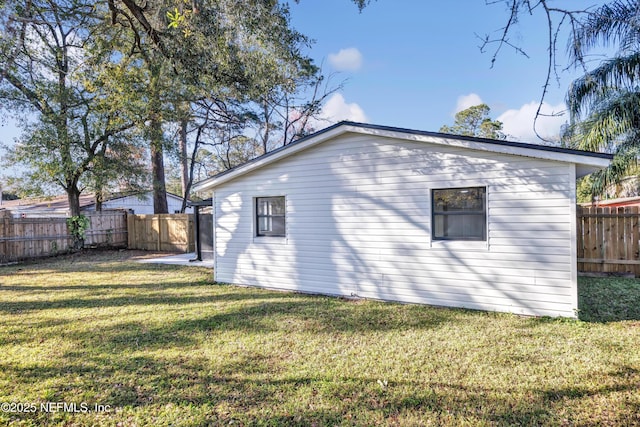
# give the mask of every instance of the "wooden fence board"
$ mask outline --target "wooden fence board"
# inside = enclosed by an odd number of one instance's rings
[[[589,218],[582,216],[578,215],[576,224],[577,230],[577,236],[581,236],[589,231]],[[577,258],[580,259],[587,258],[588,248],[585,248],[584,239],[578,239],[577,246]],[[585,267],[584,263],[578,262],[578,271],[584,271]]]
[[[579,207],[577,211],[578,251],[578,271],[592,273],[633,274],[640,277],[640,259],[639,255],[640,245],[640,213],[638,207],[615,207],[609,208]]]
[[[160,214],[156,215],[128,215],[128,247],[131,249],[138,249],[154,251],[185,252],[191,252],[195,250],[195,244],[193,226],[193,214]]]
[[[632,209],[635,211],[636,215],[631,221],[632,233],[631,246],[632,244],[632,250],[628,255],[630,259],[636,259],[640,258],[640,210],[637,206]],[[640,269],[636,273],[636,277],[640,271]]]
[[[13,218],[10,211],[0,211],[0,263],[15,261],[25,259],[50,256],[69,251],[71,244],[71,237],[67,225],[65,217],[43,218]],[[104,212],[88,212],[83,214],[90,219],[90,228],[86,231],[85,247],[107,246],[112,247],[127,247],[126,211],[106,211]]]
[[[632,241],[633,239],[633,218],[628,216],[631,212],[631,207],[624,207],[623,214],[625,215],[624,226],[624,232],[623,230],[625,249],[625,259],[632,259],[634,254]]]
[[[84,212],[90,221],[90,226],[85,235],[85,247],[128,247],[132,249],[140,249],[157,251],[190,252],[195,250],[193,222],[193,214],[129,215],[123,211]],[[0,211],[0,264],[29,258],[49,256],[68,251],[72,243],[65,217],[51,218],[13,218],[9,211]]]
[[[595,227],[594,231],[596,239],[595,246],[594,254],[594,258],[605,258],[604,236],[607,230],[605,227],[604,219],[602,215],[604,210],[601,208],[596,208],[596,214],[600,215],[595,217]]]
[[[577,207],[577,235],[578,271],[597,273],[630,273],[640,277],[640,211],[639,207],[609,208]],[[193,214],[129,215],[121,211],[106,212],[86,213],[91,223],[85,241],[86,247],[110,246],[159,251],[190,252],[195,250],[193,222]],[[35,257],[48,256],[69,250],[71,241],[66,223],[66,218],[12,218],[10,212],[0,210],[0,263]]]
[[[127,215],[120,211],[104,211],[102,212],[97,212],[87,215],[90,220],[90,226],[86,233],[85,246],[94,247],[99,247],[103,246],[110,247],[127,247],[127,235],[128,231],[127,222]]]

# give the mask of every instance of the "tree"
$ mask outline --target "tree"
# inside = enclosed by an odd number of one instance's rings
[[[284,85],[280,84],[269,87],[266,93],[260,94],[254,102],[255,122],[258,132],[258,138],[262,146],[263,153],[288,144],[315,131],[312,123],[320,115],[322,104],[328,97],[342,88],[342,84],[330,87],[328,79],[320,73],[320,69],[312,64],[308,64],[307,68],[300,70],[295,70],[296,75],[290,77],[292,83]]]
[[[158,15],[156,9],[150,7],[145,1],[140,4],[134,0],[107,0],[113,23],[117,22],[120,15],[134,28],[140,28],[136,32],[135,43],[139,46],[142,39],[141,34],[145,34],[162,55],[169,59],[177,66],[197,74],[216,74],[218,70],[208,68],[206,64],[216,63],[209,58],[217,54],[216,49],[211,49],[212,45],[208,44],[183,48],[185,39],[193,35],[203,32],[201,18],[210,12],[211,1],[195,2],[180,0],[164,0],[162,4],[166,12],[166,25],[156,19]],[[287,10],[283,5],[279,5],[276,0],[259,1],[253,0],[243,0],[235,2],[234,7],[243,15],[248,15],[246,11],[251,10],[255,15],[246,22],[253,19],[254,25],[263,18],[261,10],[270,9]],[[372,0],[351,0],[361,12]],[[175,31],[182,34],[184,38],[175,37]],[[213,2],[215,6],[221,7],[223,2]]]
[[[591,179],[591,190],[594,195],[603,193],[607,187],[618,182],[631,172],[636,172],[640,150],[640,90],[637,83],[640,78],[640,31],[637,26],[637,17],[640,12],[640,2],[629,0],[616,0],[595,10],[572,34],[571,51],[572,57],[577,61],[595,47],[603,45],[616,45],[618,49],[615,57],[604,61],[598,66],[573,82],[567,94],[567,102],[570,114],[570,123],[564,136],[567,143],[578,148],[595,151],[607,151],[615,154],[610,167],[594,175]]]
[[[502,133],[502,122],[491,120],[489,116],[490,111],[490,107],[484,103],[479,105],[473,106],[459,112],[455,116],[455,121],[453,126],[447,126],[445,125],[440,128],[440,132],[459,135],[503,140],[507,137]]]
[[[309,43],[308,39],[290,27],[287,5],[276,1],[239,0],[232,2],[220,0],[207,0],[196,2],[165,0],[142,6],[131,0],[109,0],[113,23],[130,29],[133,35],[129,49],[129,55],[141,57],[149,74],[148,94],[148,116],[155,209],[157,213],[166,212],[166,206],[158,204],[166,198],[163,171],[163,150],[167,145],[164,136],[165,126],[171,123],[178,123],[181,130],[178,134],[180,157],[185,172],[186,148],[189,129],[196,130],[202,127],[194,119],[194,102],[208,99],[210,104],[223,103],[247,103],[266,93],[273,93],[275,88],[283,88],[288,94],[296,91],[301,77],[313,77],[317,72],[310,59],[301,53],[302,47]],[[184,192],[188,186],[188,179],[183,178]],[[213,124],[208,117],[207,125]]]
[[[542,114],[541,110],[550,86],[554,80],[560,82],[558,70],[566,68],[559,65],[558,56],[558,48],[559,38],[563,30],[567,27],[575,32],[582,26],[582,19],[591,14],[592,4],[576,2],[581,5],[576,8],[567,8],[559,7],[550,0],[485,0],[486,5],[504,5],[507,11],[508,17],[503,27],[497,31],[498,37],[490,35],[478,36],[482,43],[480,47],[482,53],[492,48],[491,67],[496,62],[500,54],[505,48],[510,49],[528,58],[527,52],[516,42],[512,41],[511,36],[513,30],[521,20],[542,14],[545,26],[542,31],[546,33],[548,46],[547,69],[532,129],[541,140],[546,140],[536,132],[536,124],[539,117],[548,115]],[[575,57],[577,65],[585,66],[584,57]],[[561,112],[551,114],[552,116],[563,115]]]
[[[100,66],[103,58],[90,56],[87,47],[94,43],[94,34],[100,23],[100,6],[84,0],[32,0],[25,5],[18,1],[6,1],[0,17],[2,36],[0,40],[0,98],[5,109],[9,109],[15,114],[24,113],[35,116],[37,120],[25,127],[20,142],[8,155],[8,162],[28,166],[25,178],[36,185],[51,183],[61,186],[67,194],[71,213],[75,217],[80,214],[79,197],[83,187],[82,182],[91,174],[95,177],[102,176],[103,168],[121,164],[118,159],[129,165],[129,158],[113,154],[122,152],[115,146],[122,141],[123,134],[132,129],[135,125],[98,85],[86,83],[100,79]]]
[[[28,178],[40,185],[55,181],[67,191],[73,213],[77,211],[79,193],[88,187],[99,193],[124,173],[140,184],[141,156],[150,152],[156,212],[167,212],[164,170],[164,151],[173,148],[167,136],[167,129],[179,122],[179,148],[183,177],[188,165],[193,174],[198,147],[204,145],[202,137],[210,131],[220,132],[217,144],[225,144],[226,165],[246,157],[255,144],[242,138],[245,129],[237,123],[250,123],[250,105],[258,100],[270,105],[270,116],[263,119],[273,125],[272,117],[281,116],[281,143],[286,143],[308,132],[308,119],[319,110],[319,97],[307,102],[298,102],[299,89],[315,84],[317,89],[322,79],[310,59],[300,52],[309,40],[289,26],[288,5],[274,0],[261,1],[251,0],[206,0],[195,2],[168,0],[141,3],[134,0],[105,0],[95,3],[84,0],[35,0],[23,4],[14,0],[2,2],[3,36],[0,40],[0,84],[5,108],[15,113],[20,109],[35,120],[25,132],[22,143],[13,150],[9,161],[22,163],[30,167]],[[198,113],[205,104],[234,106],[233,113],[218,114]],[[193,146],[191,165],[186,162],[188,146]],[[271,132],[265,143],[271,149],[279,138],[270,139]],[[351,0],[361,9],[369,0]],[[232,121],[214,122],[221,116],[233,117]],[[183,178],[183,191],[188,192],[189,180]],[[146,150],[138,143],[144,138],[148,143]]]

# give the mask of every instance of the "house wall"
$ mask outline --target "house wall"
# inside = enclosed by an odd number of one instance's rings
[[[215,216],[215,277],[216,281],[334,295],[342,295],[527,314],[575,317],[577,304],[575,222],[575,165],[566,163],[385,138],[347,134],[216,187],[214,196]],[[486,185],[488,222],[486,242],[444,242],[431,240],[431,189]],[[286,196],[286,238],[255,237],[254,198],[258,196],[282,196]]]
[[[132,210],[134,214],[142,215],[143,214],[154,214],[154,210],[153,197],[152,193],[148,193],[141,197],[135,195],[127,196],[103,202],[103,209],[117,209]],[[179,198],[171,195],[167,195],[168,211],[170,213],[175,213],[180,211],[182,204],[182,200]],[[184,213],[193,213],[193,209],[188,207]],[[95,205],[91,205],[90,210],[95,210]]]

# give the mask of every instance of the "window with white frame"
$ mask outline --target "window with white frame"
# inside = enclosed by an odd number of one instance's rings
[[[487,218],[486,209],[486,187],[468,187],[464,188],[432,189],[432,240],[451,240],[486,241],[487,234],[486,229]]]
[[[256,236],[267,236],[284,237],[286,233],[285,222],[285,196],[280,196],[276,197],[256,197]]]

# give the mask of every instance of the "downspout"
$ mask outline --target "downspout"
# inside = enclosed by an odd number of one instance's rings
[[[192,262],[198,261],[202,261],[201,248],[200,227],[199,214],[200,206],[196,205],[194,207],[193,205],[194,211],[195,234],[196,248],[196,258],[189,260]]]

